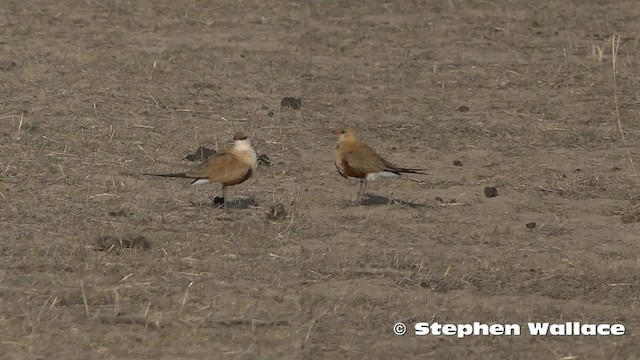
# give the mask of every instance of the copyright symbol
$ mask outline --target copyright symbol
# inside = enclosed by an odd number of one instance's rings
[[[405,334],[407,330],[405,324],[401,323],[397,323],[393,326],[393,330],[396,335],[401,336]]]

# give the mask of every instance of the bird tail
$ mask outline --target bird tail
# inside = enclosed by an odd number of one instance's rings
[[[194,178],[191,176],[189,176],[185,173],[177,173],[161,174],[145,173],[142,175],[153,176],[163,177],[182,178]]]
[[[411,168],[403,168],[383,159],[382,159],[385,170],[388,171],[395,173],[399,175],[401,173],[411,173],[416,174],[427,175],[429,174],[422,172],[426,170],[427,169]]]
[[[404,173],[410,173],[415,174],[428,175],[428,174],[424,172],[426,169],[408,168],[401,168],[400,167],[399,172]]]

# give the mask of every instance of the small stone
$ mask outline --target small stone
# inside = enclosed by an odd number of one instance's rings
[[[488,198],[497,197],[498,195],[497,189],[494,187],[485,187],[484,190],[484,195]]]

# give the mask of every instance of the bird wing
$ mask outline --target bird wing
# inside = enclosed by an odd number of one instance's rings
[[[221,183],[225,185],[233,185],[238,184],[248,179],[251,175],[252,167],[244,163],[233,153],[225,150],[214,155],[196,167],[186,172],[186,175],[195,178],[207,178],[212,182]]]
[[[384,159],[382,159],[382,163],[383,165],[384,171],[395,172],[395,173],[402,172],[404,169]]]
[[[348,176],[363,178],[367,176],[367,174],[385,171],[385,160],[372,149],[365,145],[354,147],[345,153],[343,160],[343,166]]]

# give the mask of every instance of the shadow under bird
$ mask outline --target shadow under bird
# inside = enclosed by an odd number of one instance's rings
[[[192,185],[198,185],[210,183],[218,183],[222,185],[222,189],[225,209],[227,209],[227,187],[237,185],[242,183],[249,179],[255,172],[257,167],[257,155],[250,142],[247,136],[242,133],[236,133],[233,138],[233,144],[223,150],[217,152],[197,166],[185,172],[179,173],[159,174],[149,173],[143,174],[146,175],[163,177],[184,178],[193,179]]]
[[[356,203],[360,203],[365,192],[368,183],[383,178],[395,178],[400,177],[402,173],[408,173],[428,175],[422,171],[426,169],[410,168],[406,168],[398,166],[386,160],[365,144],[357,139],[354,129],[349,128],[345,130],[338,129],[333,132],[339,137],[337,139],[335,165],[339,174],[345,178],[354,179],[359,181],[360,185],[357,196]]]

